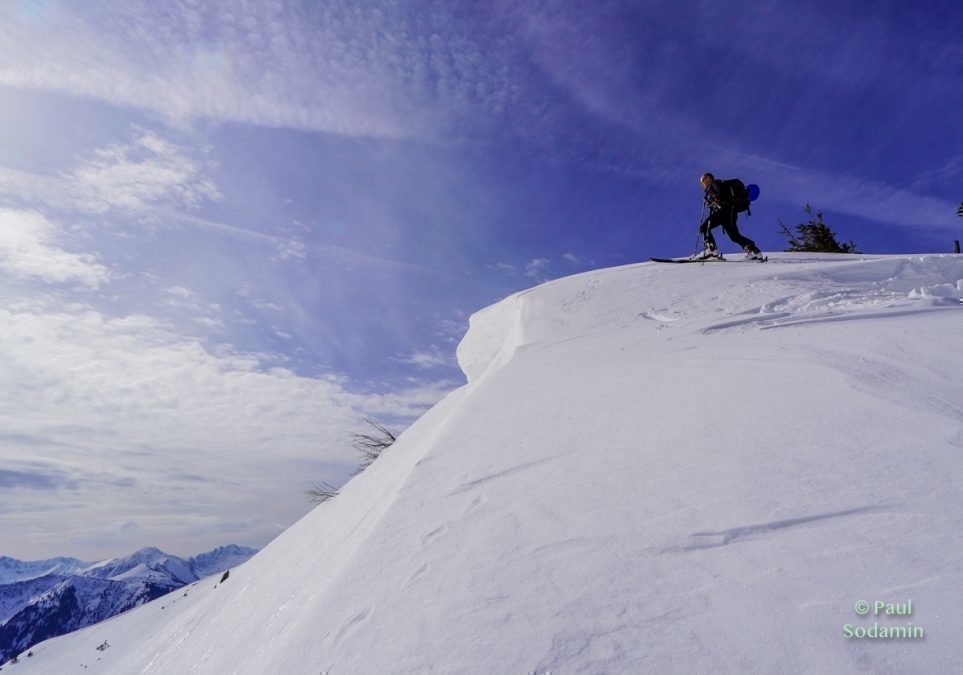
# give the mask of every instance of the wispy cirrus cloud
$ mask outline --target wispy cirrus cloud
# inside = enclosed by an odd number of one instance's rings
[[[568,263],[579,266],[595,266],[597,263],[593,260],[588,258],[584,258],[572,253],[564,253],[562,259]]]
[[[799,204],[800,211],[807,201],[820,209],[833,211],[891,225],[930,228],[944,228],[953,226],[953,202],[919,193],[880,181],[849,174],[837,174],[821,171],[769,166],[765,196]],[[732,163],[748,172],[759,167],[751,161],[740,160]]]
[[[514,92],[506,75],[510,62],[491,68],[493,55],[472,38],[473,28],[457,22],[451,7],[442,2],[427,3],[416,12],[390,2],[246,3],[174,1],[161,8],[144,0],[129,0],[88,6],[51,5],[41,18],[25,10],[23,3],[7,3],[0,12],[0,84],[68,93],[159,112],[175,122],[206,118],[354,135],[396,138],[427,134],[453,110],[484,109],[495,112],[507,108]]]
[[[938,227],[948,226],[951,201],[936,196],[960,173],[957,159],[951,156],[955,121],[945,114],[961,101],[960,71],[951,67],[963,53],[949,11],[919,11],[908,7],[898,12],[879,12],[867,21],[863,13],[845,3],[831,8],[793,1],[762,11],[751,1],[724,6],[703,1],[679,12],[652,12],[632,3],[610,3],[586,13],[577,3],[547,2],[518,11],[516,24],[534,64],[588,116],[623,130],[619,146],[608,145],[611,135],[592,137],[584,162],[601,170],[671,186],[713,166],[719,173],[742,170],[766,185],[765,199],[776,197],[791,203],[814,199],[836,211],[887,224]],[[929,143],[936,137],[941,128],[948,139],[935,155],[942,166],[924,171],[912,181],[884,178],[890,171],[866,170],[861,155],[884,157],[891,164],[891,141],[914,135]],[[874,111],[866,126],[878,130],[873,137],[852,142],[862,134],[849,123],[868,105]],[[886,99],[914,100],[916,108],[911,116],[890,115]],[[759,110],[755,99],[762,85],[774,101],[784,92],[792,102]],[[715,46],[713,37],[723,27],[740,38],[723,47]],[[839,148],[834,170],[826,169],[822,149],[831,145]],[[927,109],[932,130],[921,136],[917,119]],[[584,142],[581,132],[571,134],[573,148]],[[805,161],[813,150],[819,159]]]
[[[914,178],[911,185],[914,190],[922,190],[931,189],[935,186],[942,187],[963,184],[963,152],[961,154],[951,157],[935,168],[929,169],[921,173]]]
[[[512,277],[524,278],[526,283],[530,283],[533,280],[539,283],[549,280],[550,278],[549,270],[552,265],[552,261],[546,257],[537,257],[518,265],[502,262],[489,265],[490,268]],[[563,260],[568,263],[580,263],[581,261],[576,257],[570,254],[563,255]]]

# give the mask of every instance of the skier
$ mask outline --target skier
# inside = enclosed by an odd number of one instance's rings
[[[716,258],[721,258],[711,231],[714,227],[721,226],[724,233],[735,243],[742,247],[746,253],[746,259],[753,260],[763,260],[763,256],[754,242],[740,234],[736,223],[738,212],[721,180],[716,180],[712,173],[706,173],[701,177],[700,182],[704,190],[704,202],[709,208],[710,214],[700,225],[699,231],[702,236],[704,244],[704,250],[693,255],[690,259],[701,260]]]

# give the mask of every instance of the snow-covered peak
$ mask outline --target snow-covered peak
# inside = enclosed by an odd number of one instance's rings
[[[257,549],[235,545],[228,545],[219,547],[211,551],[192,557],[189,561],[196,575],[200,578],[222,572],[246,561],[257,553]]]
[[[0,557],[0,585],[3,585],[30,580],[49,575],[69,575],[92,564],[83,562],[74,558],[60,557],[37,561],[23,561],[8,557]]]
[[[774,256],[769,263],[643,264],[593,272],[544,284],[476,314],[457,354],[470,383],[450,394],[406,431],[377,462],[224,580],[201,582],[175,605],[152,603],[109,622],[37,646],[17,672],[145,672],[252,673],[275,672],[954,672],[963,658],[956,631],[963,622],[963,607],[952,591],[963,584],[958,523],[963,522],[963,423],[962,256]],[[869,640],[846,635],[854,629],[907,627],[922,627],[926,639]],[[913,615],[858,615],[855,602],[904,604],[911,599]]]
[[[156,547],[145,547],[138,550],[128,557],[132,559],[144,561],[155,560],[171,557]]]
[[[154,547],[145,547],[128,556],[108,559],[94,564],[83,570],[82,575],[102,579],[108,579],[129,578],[129,573],[135,569],[150,570],[153,566],[164,565],[169,561],[178,559]],[[181,561],[177,563],[185,567],[185,562]]]

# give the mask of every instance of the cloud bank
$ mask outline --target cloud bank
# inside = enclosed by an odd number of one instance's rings
[[[351,390],[344,377],[300,377],[285,368],[281,355],[239,353],[226,346],[214,352],[146,314],[113,317],[78,303],[66,308],[50,298],[9,303],[0,310],[0,413],[0,465],[7,495],[0,510],[0,524],[9,532],[28,525],[27,543],[40,553],[54,547],[81,552],[96,542],[130,545],[123,532],[112,533],[116,512],[128,513],[140,532],[138,541],[179,536],[204,521],[207,539],[198,538],[198,547],[208,542],[211,531],[230,530],[234,521],[244,521],[246,539],[266,541],[308,506],[296,499],[278,501],[277,494],[298,494],[315,480],[343,481],[356,463],[344,430],[358,428],[366,415],[395,420],[411,420],[432,405],[455,383],[412,384],[409,389],[373,394]]]

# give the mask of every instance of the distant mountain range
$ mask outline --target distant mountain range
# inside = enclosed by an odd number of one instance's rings
[[[165,553],[157,548],[144,548],[127,557],[94,562],[85,562],[72,558],[56,558],[39,561],[23,561],[0,556],[0,663],[41,641],[91,625],[162,596],[188,584],[239,565],[255,554],[258,549],[229,545],[186,559]]]

